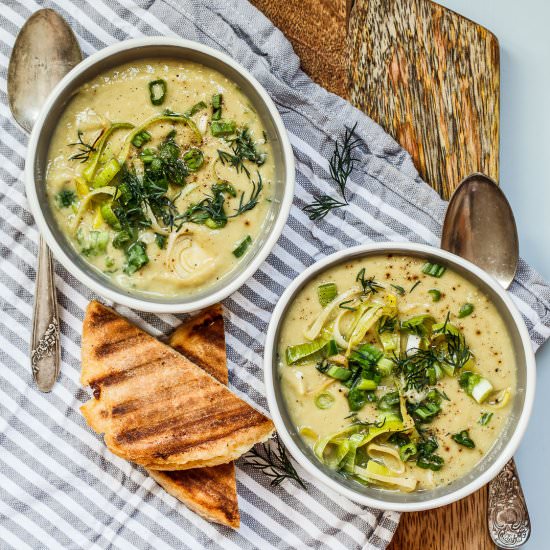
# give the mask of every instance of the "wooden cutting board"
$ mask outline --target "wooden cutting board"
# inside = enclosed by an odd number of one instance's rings
[[[422,178],[447,199],[461,180],[472,172],[483,172],[498,181],[499,165],[499,49],[497,39],[487,29],[429,0],[356,0],[352,6],[352,0],[252,0],[289,38],[301,59],[304,70],[316,81],[331,91],[346,98],[376,121],[409,151]],[[453,505],[426,512],[404,514],[390,550],[477,550],[494,549],[487,527],[487,487]]]

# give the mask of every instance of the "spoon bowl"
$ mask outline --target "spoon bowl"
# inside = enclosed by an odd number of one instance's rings
[[[17,36],[10,59],[7,82],[9,105],[15,119],[22,128],[30,132],[48,95],[62,77],[81,61],[82,54],[74,33],[62,17],[52,9],[43,9],[34,13],[26,22]]]
[[[460,183],[450,200],[444,222],[441,244],[442,248],[466,259],[477,265],[490,274],[505,288],[509,287],[515,275],[519,257],[519,246],[516,226],[512,210],[504,194],[495,182],[485,175],[476,173],[468,177]]]

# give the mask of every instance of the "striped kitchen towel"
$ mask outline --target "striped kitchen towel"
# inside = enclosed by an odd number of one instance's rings
[[[274,305],[291,280],[315,261],[339,249],[365,242],[391,240],[438,244],[445,204],[419,177],[409,157],[380,127],[345,101],[314,84],[299,68],[299,61],[287,40],[262,14],[244,0],[62,0],[39,2],[32,0],[3,0],[0,12],[1,127],[0,142],[0,297],[3,314],[0,320],[0,548],[138,548],[321,549],[386,548],[398,523],[399,514],[362,507],[318,485],[301,470],[310,490],[305,491],[290,481],[272,489],[267,478],[239,462],[237,477],[242,526],[238,532],[206,522],[168,495],[141,469],[109,453],[100,437],[89,430],[77,408],[89,397],[79,384],[81,324],[85,307],[94,295],[57,264],[56,269],[62,333],[63,362],[60,380],[51,394],[41,394],[33,387],[28,357],[38,236],[25,196],[22,177],[27,137],[10,116],[6,93],[7,64],[17,32],[32,12],[41,7],[55,8],[72,24],[85,55],[121,40],[146,35],[179,36],[204,43],[229,54],[251,71],[270,93],[287,127],[296,158],[297,185],[294,203],[286,228],[270,256],[251,280],[225,301],[230,383],[233,390],[267,414],[261,366],[265,331]],[[311,222],[300,209],[316,195],[330,190],[328,163],[336,139],[354,123],[362,145],[356,152],[360,160],[350,182],[350,206],[333,212],[320,222]],[[523,261],[510,293],[523,315],[536,349],[550,336],[550,287]],[[166,334],[180,322],[177,316],[144,314],[119,307],[119,311],[155,335]]]

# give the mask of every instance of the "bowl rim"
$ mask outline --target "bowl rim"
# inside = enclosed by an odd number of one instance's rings
[[[288,218],[293,201],[295,186],[295,164],[293,152],[286,129],[273,101],[265,89],[249,71],[226,54],[216,49],[198,42],[177,37],[155,36],[124,40],[95,52],[77,65],[57,84],[48,97],[31,132],[27,150],[24,175],[26,195],[30,208],[39,230],[56,259],[80,282],[97,294],[116,303],[141,311],[156,313],[185,313],[202,309],[223,300],[237,290],[257,271],[274,247],[283,230]],[[42,210],[48,205],[41,205],[37,195],[34,175],[39,137],[53,105],[60,96],[80,74],[102,61],[121,52],[136,48],[151,47],[155,46],[173,46],[195,51],[212,57],[236,71],[249,82],[265,105],[280,138],[282,155],[285,163],[283,178],[285,188],[280,205],[280,209],[269,234],[247,267],[237,276],[228,280],[225,286],[212,293],[195,300],[191,299],[185,303],[177,303],[155,302],[153,297],[145,301],[138,296],[109,288],[90,276],[70,259],[54,236],[46,220]]]
[[[535,357],[528,331],[521,315],[504,288],[490,275],[469,261],[447,251],[432,246],[406,242],[379,242],[360,245],[338,251],[309,266],[288,286],[278,301],[271,317],[266,336],[264,351],[264,377],[268,406],[278,434],[293,457],[308,473],[329,488],[357,503],[383,510],[403,512],[423,511],[446,505],[461,499],[478,490],[495,477],[512,457],[524,435],[532,409],[535,393],[536,371]],[[510,312],[519,333],[525,357],[526,379],[524,404],[512,436],[504,445],[494,462],[481,474],[464,486],[443,496],[419,502],[387,502],[383,499],[357,493],[349,489],[327,475],[303,453],[288,432],[277,402],[274,382],[277,366],[276,362],[272,360],[277,344],[275,337],[290,299],[303,284],[328,268],[338,264],[350,257],[357,257],[362,254],[407,253],[407,252],[434,256],[458,264],[463,268],[478,277],[496,293]]]

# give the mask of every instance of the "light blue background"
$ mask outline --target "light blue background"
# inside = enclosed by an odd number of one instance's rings
[[[550,189],[547,164],[550,157],[550,36],[548,28],[550,17],[550,0],[441,0],[439,3],[483,25],[495,34],[500,44],[501,66],[501,117],[500,182],[513,208],[518,226],[521,255],[550,282]],[[537,388],[535,404],[529,427],[516,458],[533,525],[531,538],[524,548],[531,550],[543,550],[549,548],[550,510],[550,343],[537,353]]]

